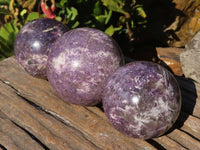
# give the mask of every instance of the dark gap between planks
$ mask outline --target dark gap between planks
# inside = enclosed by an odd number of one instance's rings
[[[6,148],[2,145],[0,143],[0,148],[3,150],[7,150],[7,148]]]
[[[163,146],[154,140],[153,139],[149,139],[145,141],[149,142],[148,143],[152,145],[159,150],[166,150]]]
[[[12,120],[13,124],[14,124],[21,129],[26,133],[34,140],[41,146],[46,150],[51,150],[45,145],[36,137],[27,130],[19,125],[13,121]]]
[[[28,103],[35,108],[40,111],[42,111],[46,113],[62,123],[67,126],[78,132],[80,134],[89,142],[93,145],[98,149],[100,149],[97,145],[88,139],[81,131],[74,127],[69,124],[68,125],[65,121],[58,117],[51,114],[50,112],[46,111],[41,107],[29,100],[21,95],[18,94],[16,94]],[[31,132],[30,134],[32,135]]]

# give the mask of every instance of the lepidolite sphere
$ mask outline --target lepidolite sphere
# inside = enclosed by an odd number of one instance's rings
[[[157,64],[149,62],[141,61],[136,61],[123,66],[116,70],[108,79],[106,86],[105,86],[102,98],[104,110],[110,122],[116,129],[125,134],[131,137],[143,139],[148,139],[153,138],[159,136],[167,131],[173,125],[177,118],[179,114],[181,106],[181,98],[179,86],[176,80],[170,72],[161,66]]]
[[[72,103],[80,105],[91,106],[96,104],[101,101],[101,95],[104,83],[108,76],[116,70],[123,62],[123,60],[120,49],[116,42],[110,37],[101,31],[96,29],[90,28],[78,28],[67,32],[53,44],[51,53],[49,55],[47,66],[47,71],[48,79],[53,88],[60,97],[66,101]]]
[[[61,36],[66,32],[68,31],[68,28],[60,22],[52,19],[44,18],[40,18],[42,19],[37,19],[30,22],[29,22],[22,27],[17,35],[15,40],[14,47],[15,55],[17,60],[27,72],[33,76],[41,78],[46,78],[46,66],[48,54],[50,50],[51,44],[56,41],[57,38]]]

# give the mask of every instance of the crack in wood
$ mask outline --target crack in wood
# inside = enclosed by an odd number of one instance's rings
[[[21,129],[26,133],[35,141],[42,147],[46,150],[51,150],[49,148],[36,137],[27,130],[21,126],[16,123],[17,122],[12,121],[14,125],[15,125]]]
[[[96,147],[98,149],[100,149],[97,145],[88,139],[84,134],[85,133],[81,133],[83,132],[74,127],[73,126],[70,122],[62,117],[56,113],[46,109],[44,109],[31,101],[22,96],[23,95],[18,94],[18,96],[19,96],[28,103],[37,109],[46,113],[51,116],[57,120],[61,122],[65,125],[80,133],[85,139],[86,140]]]
[[[86,110],[94,114],[98,117],[103,118],[101,116],[93,111],[86,107],[84,107]]]
[[[0,81],[13,89],[17,95],[20,95],[20,93],[15,87],[11,85],[9,81],[5,81],[1,79],[0,80]]]
[[[44,111],[48,114],[56,119],[61,122],[65,125],[80,133],[85,139],[86,140],[92,144],[92,145],[96,147],[96,149],[102,149],[95,144],[95,143],[88,139],[86,135],[81,131],[74,127],[73,126],[70,122],[62,117],[56,113],[48,110],[44,110],[43,108],[43,112]]]
[[[44,112],[57,120],[67,126],[76,131],[84,137],[86,141],[87,141],[92,145],[94,146],[92,147],[97,147],[94,149],[102,149],[99,147],[94,143],[87,138],[82,132],[71,125],[70,122],[58,115],[58,114],[48,110],[44,109],[38,105],[27,99],[26,97],[22,96],[22,94],[13,86],[8,82],[6,80],[6,82],[0,79],[0,81],[8,86],[14,90],[14,94],[15,93],[23,100],[38,110]],[[15,122],[11,120],[15,125],[19,127],[35,140],[35,141],[41,145],[42,145],[42,147],[48,150],[50,149],[47,147],[37,138],[27,130],[24,128],[20,126]],[[69,144],[68,146],[70,146]],[[73,149],[72,147],[71,149]]]
[[[29,100],[23,96],[22,95],[17,89],[8,82],[3,81],[1,80],[3,83],[7,85],[13,89],[14,89],[15,93],[25,101],[35,108],[40,111],[42,111],[53,117],[64,124],[71,128],[72,128],[82,134],[83,137],[96,147],[96,149],[101,149],[91,141],[79,130],[74,127],[73,126],[70,122],[63,118],[59,115],[56,113],[46,109],[44,109],[36,104]],[[155,147],[160,149],[161,149],[161,150],[166,148],[162,147],[162,145],[158,145],[160,144],[158,142],[154,141],[150,141],[152,142],[147,142],[149,143]],[[20,128],[22,129],[40,144],[41,141],[40,141],[33,135],[22,127]],[[88,111],[94,114],[99,117],[102,117],[92,111],[90,109],[86,108]],[[15,124],[17,125],[16,122]],[[18,126],[20,127],[19,124]],[[158,143],[159,144],[155,144],[157,143]],[[46,149],[48,150],[48,148]]]
[[[18,96],[19,96],[28,103],[40,111],[42,111],[46,113],[62,123],[67,126],[80,133],[85,139],[86,140],[92,144],[92,145],[96,147],[96,149],[100,149],[97,145],[88,139],[84,134],[85,133],[81,133],[83,132],[74,127],[73,126],[70,122],[62,117],[56,113],[46,109],[44,109],[31,101],[22,96],[23,95],[18,94]],[[26,131],[25,128],[24,130]],[[13,89],[15,89],[14,87]]]
[[[7,82],[8,83],[2,82],[4,83],[13,89],[14,89],[15,93],[28,103],[37,109],[41,111],[43,111],[56,119],[68,126],[74,129],[75,130],[76,130],[83,135],[83,137],[93,144],[98,148],[96,149],[101,149],[91,141],[79,130],[72,126],[72,124],[70,124],[70,122],[63,118],[61,116],[54,112],[50,111],[46,109],[44,109],[31,101],[21,95],[21,93],[14,87],[9,83]],[[153,142],[150,142],[151,145],[152,143],[154,144],[153,146],[157,145],[155,146],[158,146],[155,148],[163,149],[156,144],[154,143],[157,141]],[[89,109],[85,108],[89,111],[95,114],[96,116],[100,117],[102,116],[100,116]],[[25,129],[24,131],[27,133],[27,132]]]
[[[184,99],[183,108],[174,130],[158,138],[146,141],[142,140],[128,138],[120,134],[110,126],[106,117],[99,106],[91,107],[82,107],[71,105],[60,100],[52,90],[47,82],[30,76],[21,69],[17,64],[15,58],[10,58],[0,63],[0,84],[2,88],[0,88],[0,106],[2,111],[8,116],[9,120],[12,120],[36,137],[50,149],[61,149],[64,147],[68,149],[75,149],[82,148],[88,149],[88,144],[91,149],[128,149],[166,149],[173,148],[179,149],[187,147],[191,149],[195,147],[199,148],[199,130],[200,132],[199,124],[200,110],[199,112],[200,105],[198,96],[200,91],[196,84],[184,78],[177,77],[182,90]],[[3,147],[6,144],[1,143]]]
[[[149,142],[148,143],[152,145],[159,150],[166,150],[163,146],[154,140],[152,139],[150,139],[145,141]]]
[[[4,81],[0,79],[0,81],[7,85],[13,89],[14,89],[15,93],[25,101],[35,108],[40,111],[42,111],[46,113],[51,116],[57,120],[61,122],[65,125],[73,129],[74,130],[78,131],[85,139],[86,140],[92,144],[92,145],[96,147],[96,149],[100,149],[96,144],[91,141],[79,130],[72,126],[72,124],[67,120],[62,117],[56,113],[52,111],[45,109],[44,109],[38,105],[29,100],[23,96],[22,95],[17,89],[8,82],[6,81]],[[29,135],[44,148],[46,149],[44,150],[49,150],[49,148],[48,148],[39,141],[39,139],[38,139],[33,135],[25,129],[14,122],[12,121],[14,124],[22,129]]]
[[[199,139],[193,135],[186,131],[182,129],[178,129],[181,131],[187,134],[193,138],[194,139],[198,141],[199,143],[200,141],[200,139]]]
[[[102,149],[95,144],[95,143],[88,139],[86,135],[81,131],[74,127],[73,126],[70,122],[62,117],[56,113],[48,110],[42,110],[44,111],[48,114],[61,122],[65,125],[73,129],[74,130],[78,131],[85,139],[98,149]]]
[[[0,148],[3,150],[7,150],[7,148],[1,144],[0,143]]]
[[[187,147],[186,147],[181,143],[175,140],[169,136],[166,136],[169,138],[183,147],[183,148],[188,149]]]

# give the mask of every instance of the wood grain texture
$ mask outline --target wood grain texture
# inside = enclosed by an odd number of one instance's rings
[[[190,49],[188,50],[187,50],[181,53],[180,56],[181,65],[185,76],[194,80],[199,83],[200,83],[200,69],[199,65],[200,61],[200,49]],[[198,37],[200,34],[200,32],[199,34]]]
[[[183,92],[184,92],[182,112],[172,130],[164,135],[154,139],[148,140],[141,140],[128,137],[120,133],[111,126],[100,106],[92,107],[84,107],[67,103],[60,99],[54,92],[47,81],[45,80],[35,78],[27,74],[17,63],[14,56],[0,62],[0,143],[0,147],[13,150],[30,149],[77,150],[94,150],[102,149],[105,150],[135,150],[146,149],[150,150],[159,149],[188,149],[200,147],[200,138],[199,134],[200,130],[200,114],[198,110],[199,106],[199,98],[200,90],[192,81],[178,77],[178,81]]]
[[[171,31],[176,38],[174,38],[173,37],[173,36],[169,37],[170,39],[172,38],[168,44],[173,47],[184,47],[193,37],[200,29],[199,14],[200,16],[200,1],[196,0],[172,0],[173,5],[174,4],[177,14],[175,21],[167,28],[168,31]],[[175,16],[175,12],[171,12],[174,14],[171,16]],[[166,31],[166,29],[164,30]]]
[[[4,146],[8,149],[16,150],[20,149],[35,150],[33,149],[43,150],[44,148],[38,143],[34,140],[32,140],[32,137],[30,135],[26,134],[26,132],[20,128],[20,127],[15,124],[10,120],[1,112],[0,113],[0,140]],[[29,146],[31,145],[34,145],[34,147]],[[18,144],[13,144],[16,143]]]
[[[173,132],[169,133],[167,136],[172,139],[176,141],[182,145],[183,147],[193,150],[199,150],[200,148],[200,144],[198,140],[196,140],[184,132],[181,131],[177,129],[173,130]]]
[[[183,48],[179,48],[169,47],[165,48],[161,47],[157,47],[156,50],[158,58],[162,61],[161,64],[162,65],[166,66],[167,67],[175,74],[179,76],[182,76],[183,74],[182,67],[181,69],[180,57],[180,53],[184,50]]]

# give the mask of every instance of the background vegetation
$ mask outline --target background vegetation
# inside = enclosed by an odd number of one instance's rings
[[[56,2],[56,12],[55,10],[56,17],[55,19],[64,23],[70,28],[84,27],[88,27],[97,28],[103,31],[109,35],[114,37],[118,41],[123,38],[123,41],[126,41],[126,45],[131,43],[134,39],[134,30],[141,28],[145,28],[147,20],[146,19],[146,14],[143,8],[142,2],[141,4],[139,0],[78,0],[74,1],[70,0],[60,0]],[[41,10],[40,5],[40,0],[1,0],[0,3],[0,60],[8,57],[13,55],[13,45],[15,37],[22,26],[28,22],[34,19],[41,17],[45,17]],[[52,1],[48,0],[47,3],[50,7]]]

